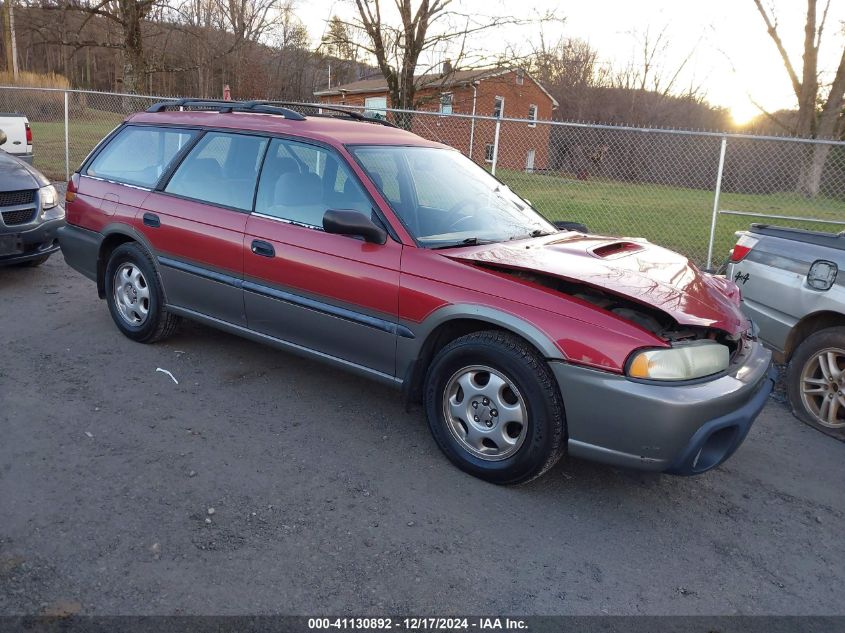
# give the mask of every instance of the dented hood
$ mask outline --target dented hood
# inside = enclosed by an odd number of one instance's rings
[[[662,310],[682,325],[712,327],[734,334],[747,329],[747,320],[739,309],[739,289],[730,281],[704,273],[683,256],[640,239],[591,236],[574,233],[560,233],[542,238],[478,246],[443,252],[452,258],[502,269],[531,271],[598,288]]]

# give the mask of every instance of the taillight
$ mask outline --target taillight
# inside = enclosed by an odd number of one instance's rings
[[[742,234],[731,252],[730,261],[734,263],[742,261],[754,247],[758,242],[759,240],[746,234]]]
[[[78,189],[79,183],[79,173],[75,172],[71,177],[67,184],[65,196],[65,201],[69,203],[69,202],[73,202],[76,198],[76,193]]]
[[[27,122],[25,123],[26,137],[26,141],[28,145],[31,145],[33,141],[33,137],[31,128],[29,123]]]

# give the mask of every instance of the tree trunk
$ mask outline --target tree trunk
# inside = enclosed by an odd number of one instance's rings
[[[5,47],[5,53],[6,69],[10,76],[13,72],[13,58],[11,32],[11,24],[9,6],[9,0],[3,0],[0,10],[2,12],[3,36]]]
[[[814,144],[808,150],[804,168],[802,172],[800,184],[801,192],[805,196],[812,198],[816,197],[820,192],[822,178],[826,161],[831,149],[831,145],[825,144]]]
[[[136,0],[122,0],[123,28],[124,49],[123,54],[123,92],[130,93],[137,93],[142,87],[146,69],[141,32],[141,21],[143,16]]]

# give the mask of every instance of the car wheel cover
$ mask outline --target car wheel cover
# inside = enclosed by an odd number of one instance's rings
[[[799,380],[800,395],[805,408],[820,425],[833,429],[845,428],[845,350],[837,348],[825,348],[815,353],[805,364]]]
[[[473,456],[486,461],[500,461],[515,455],[522,445],[528,432],[528,415],[525,401],[513,381],[499,371],[485,365],[473,365],[459,369],[447,380],[443,395],[443,415],[450,433],[462,448]]]
[[[139,267],[132,262],[125,262],[118,266],[115,272],[113,282],[113,300],[118,313],[123,321],[130,326],[139,327],[146,323],[149,316],[150,300],[150,289],[146,279]]]

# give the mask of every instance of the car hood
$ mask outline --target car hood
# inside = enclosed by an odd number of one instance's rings
[[[444,253],[449,257],[470,263],[487,265],[499,269],[529,271],[595,287],[661,310],[683,325],[717,328],[732,334],[747,330],[747,320],[739,309],[740,291],[732,282],[703,272],[681,255],[640,239],[593,236],[576,233],[559,233],[548,237],[457,249]]]
[[[23,161],[9,154],[4,151],[0,150],[0,191],[11,191],[27,189],[32,189],[48,185],[49,181],[35,169]]]

